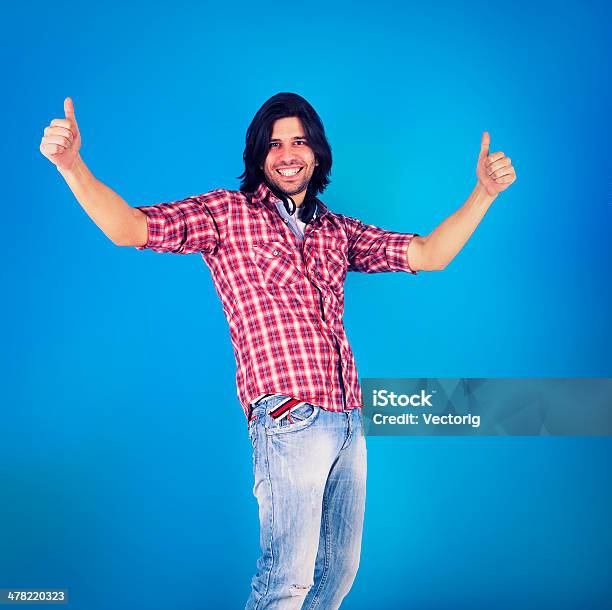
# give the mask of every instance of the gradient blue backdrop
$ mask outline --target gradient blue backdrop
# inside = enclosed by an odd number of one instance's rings
[[[610,163],[610,12],[603,2],[411,3],[312,2],[306,3],[32,3],[3,9],[2,34],[3,331],[0,437],[0,587],[67,587],[78,610],[235,609],[244,605],[258,552],[257,504],[252,494],[251,448],[234,386],[234,363],[227,325],[207,269],[199,256],[172,256],[115,247],[84,213],[55,169],[37,150],[46,124],[63,114],[63,97],[72,96],[83,139],[82,156],[96,176],[134,206],[170,201],[217,188],[238,188],[245,131],[257,108],[274,93],[292,90],[305,96],[322,116],[334,154],[333,181],[322,199],[333,209],[388,229],[426,234],[464,202],[476,183],[475,169],[482,131],[491,132],[491,149],[511,155],[519,178],[493,205],[462,253],[441,273],[350,275],[347,281],[345,323],[362,377],[611,376],[610,342],[612,177]],[[343,609],[605,608],[611,605],[610,438],[405,438],[369,438],[369,485],[361,569]]]

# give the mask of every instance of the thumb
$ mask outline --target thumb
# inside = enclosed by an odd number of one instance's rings
[[[490,138],[489,132],[485,131],[482,136],[481,144],[481,148],[479,156],[479,160],[483,159],[489,154]]]
[[[66,97],[64,101],[64,106],[65,118],[75,123],[76,125],[76,121],[74,109],[74,105],[72,100],[70,97]]]

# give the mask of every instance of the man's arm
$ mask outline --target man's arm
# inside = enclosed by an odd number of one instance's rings
[[[79,155],[70,170],[58,169],[82,207],[96,224],[115,245],[122,246],[143,246],[147,241],[147,219],[144,213],[128,204],[115,192],[100,181],[93,175]]]
[[[410,266],[413,270],[434,271],[444,269],[463,247],[482,219],[495,197],[491,197],[487,192],[477,185],[461,208],[456,211],[442,222],[430,235],[415,237],[408,246],[407,253]]]
[[[80,156],[81,137],[76,119],[72,100],[68,97],[64,101],[65,118],[56,118],[45,128],[39,151],[52,162],[66,181],[79,203],[100,229],[117,245],[144,245],[147,241],[147,220],[145,214],[126,203],[120,196],[94,177]]]
[[[79,203],[96,224],[116,245],[131,246],[141,249],[149,248],[154,251],[187,254],[199,252],[209,254],[215,252],[227,231],[230,197],[229,192],[222,189],[176,201],[148,206],[132,207],[115,192],[93,176],[79,154],[81,139],[74,112],[74,106],[71,98],[65,98],[64,103],[65,118],[54,118],[45,130],[40,146],[41,153],[53,162],[68,184]]]
[[[474,231],[497,196],[516,180],[516,174],[510,159],[502,152],[488,154],[490,138],[488,133],[484,131],[477,167],[478,183],[462,207],[455,212],[439,225],[430,235],[416,237],[407,245],[406,252],[410,267],[415,270],[424,270],[431,271],[444,269],[463,247]]]

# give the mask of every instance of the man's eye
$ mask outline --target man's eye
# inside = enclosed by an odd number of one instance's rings
[[[297,140],[293,143],[298,144],[307,145],[307,142],[304,140]],[[277,142],[271,142],[270,144],[269,142],[269,147],[274,147],[279,145],[279,143]]]

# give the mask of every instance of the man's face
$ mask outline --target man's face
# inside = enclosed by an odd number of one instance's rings
[[[288,117],[274,121],[268,152],[263,168],[267,180],[280,191],[292,197],[298,207],[303,202],[308,184],[312,177],[315,168],[318,164],[306,138],[300,119],[296,117]]]

